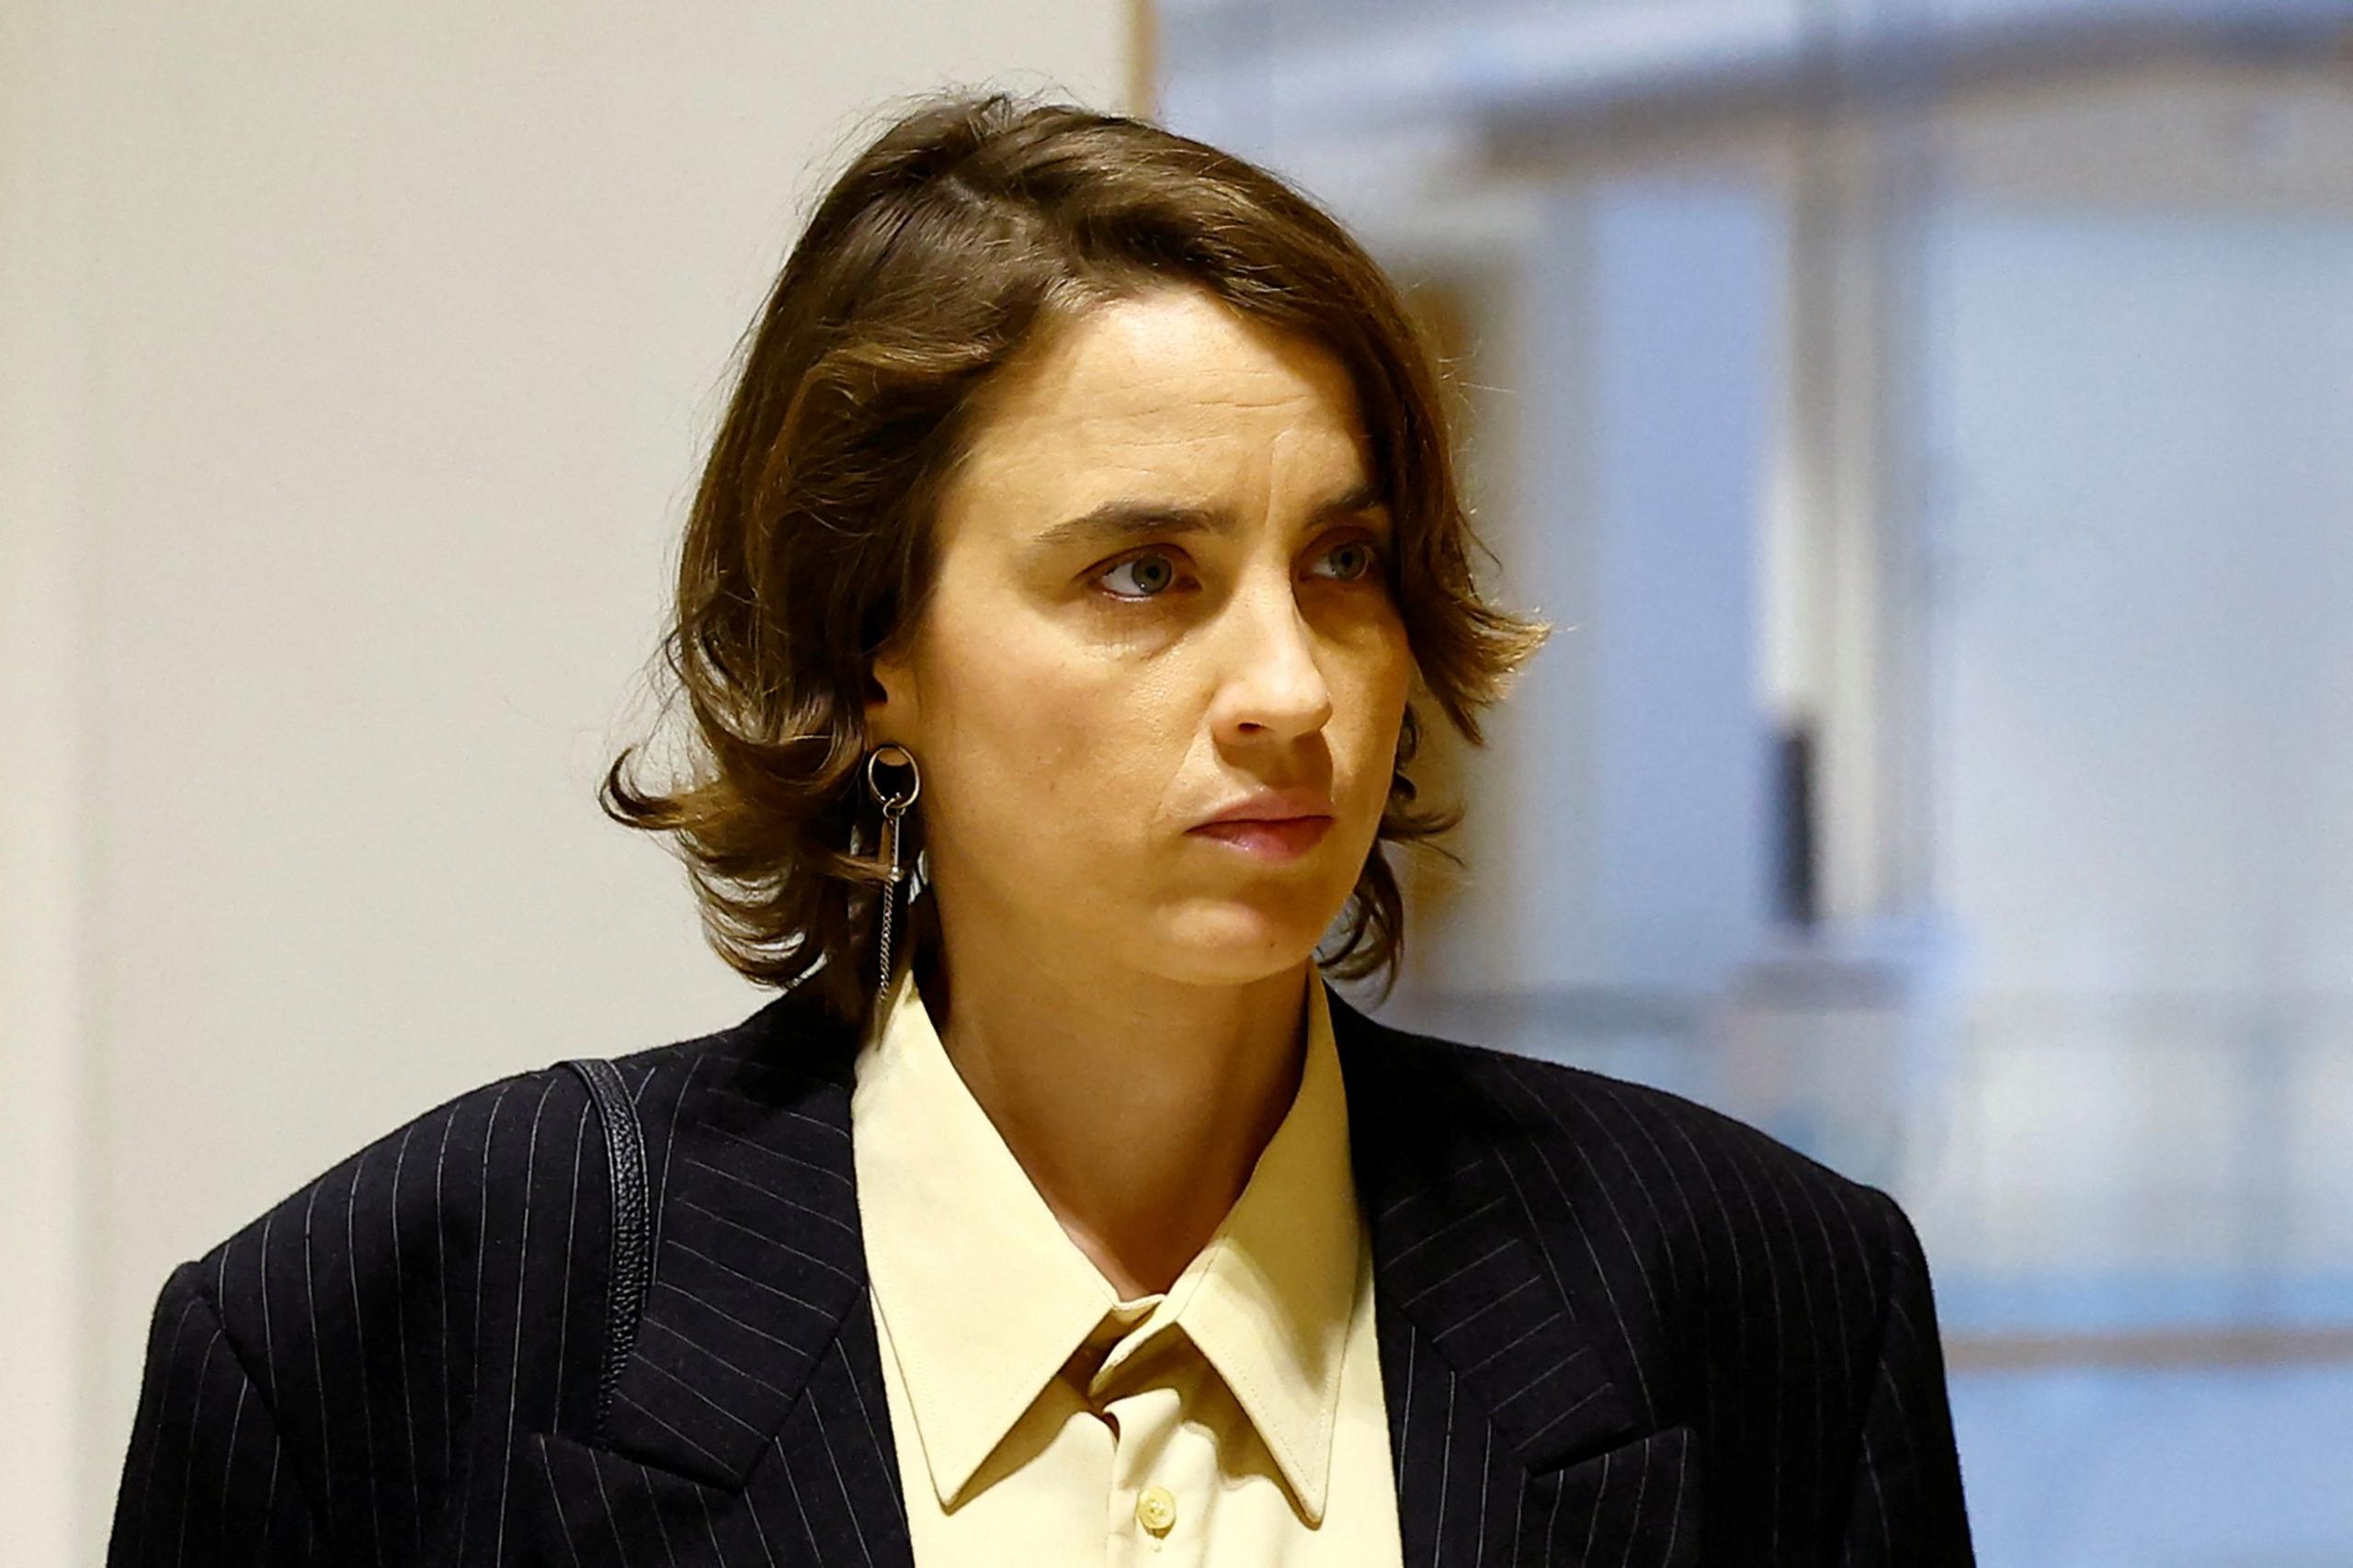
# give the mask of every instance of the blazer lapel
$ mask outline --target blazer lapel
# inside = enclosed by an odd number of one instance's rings
[[[805,996],[785,994],[748,1018],[727,1047],[699,1058],[673,1107],[640,1106],[652,1134],[660,1219],[653,1283],[597,1447],[542,1437],[539,1450],[566,1562],[625,1563],[643,1559],[629,1543],[646,1543],[664,1564],[854,1562],[911,1568],[912,1557],[870,1305],[854,1182],[849,1111],[857,1039]]]
[[[1377,1326],[1390,1420],[1404,1551],[1407,1563],[1594,1562],[1659,1567],[1697,1562],[1699,1502],[1695,1435],[1687,1426],[1645,1433],[1598,1347],[1569,1303],[1588,1284],[1589,1255],[1543,1247],[1517,1196],[1511,1162],[1518,1138],[1440,1049],[1372,1020],[1333,992],[1330,1006],[1349,1100],[1352,1157],[1374,1251]]]

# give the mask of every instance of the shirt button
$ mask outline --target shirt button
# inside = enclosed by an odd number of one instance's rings
[[[1165,1487],[1152,1485],[1145,1488],[1139,1494],[1136,1505],[1136,1517],[1143,1528],[1156,1536],[1163,1535],[1173,1527],[1176,1519],[1176,1498]]]

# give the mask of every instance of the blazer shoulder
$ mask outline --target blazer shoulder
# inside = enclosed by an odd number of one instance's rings
[[[229,1341],[256,1363],[314,1365],[312,1342],[346,1325],[406,1319],[405,1305],[423,1299],[437,1303],[428,1324],[405,1324],[411,1330],[441,1332],[440,1301],[497,1290],[496,1269],[567,1234],[582,1266],[566,1276],[575,1294],[602,1288],[602,1237],[609,1219],[609,1180],[598,1109],[583,1078],[559,1062],[483,1082],[396,1126],[295,1189],[175,1275],[175,1284],[199,1296],[219,1318]],[[684,1086],[710,1061],[748,1051],[749,1019],[726,1028],[610,1057],[650,1138],[660,1139]]]
[[[585,1079],[560,1062],[484,1082],[398,1125],[298,1187],[199,1257],[175,1269],[158,1296],[146,1382],[162,1392],[197,1387],[199,1362],[216,1377],[231,1366],[257,1399],[306,1494],[315,1499],[397,1497],[417,1512],[417,1529],[472,1480],[464,1457],[479,1443],[504,1442],[510,1410],[528,1410],[540,1429],[579,1436],[596,1421],[609,1308],[611,1187],[600,1109]],[[609,1058],[646,1135],[652,1167],[690,1085],[714,1062],[757,1050],[763,1010],[733,1027]],[[386,1447],[378,1429],[397,1410],[417,1440]],[[353,1528],[331,1511],[321,1528]]]
[[[1501,1152],[1540,1225],[1598,1222],[1669,1277],[1708,1272],[1700,1260],[1728,1262],[1718,1273],[1768,1293],[1795,1275],[1834,1281],[1859,1300],[1884,1301],[1902,1256],[1917,1253],[1916,1233],[1896,1199],[1881,1188],[1848,1176],[1747,1121],[1668,1089],[1479,1043],[1392,1031],[1432,1074],[1451,1084],[1458,1114],[1477,1119],[1475,1139]]]
[[[602,1199],[602,1165],[582,1155],[594,1150],[591,1097],[577,1075],[556,1065],[512,1074],[472,1088],[400,1124],[293,1190],[181,1270],[217,1314],[230,1341],[266,1361],[290,1344],[306,1350],[313,1319],[344,1312],[366,1320],[372,1303],[438,1285],[437,1277],[472,1272],[474,1260],[511,1201],[528,1208],[571,1199],[591,1184]]]

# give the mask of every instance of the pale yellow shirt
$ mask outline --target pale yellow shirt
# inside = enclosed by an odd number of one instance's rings
[[[924,1568],[1052,1568],[1081,1563],[1376,1568],[1401,1562],[1392,1457],[1376,1341],[1370,1247],[1351,1182],[1345,1096],[1322,978],[1309,970],[1307,1051],[1299,1092],[1226,1220],[1168,1290],[1124,1301],[1063,1229],[949,1059],[911,979],[902,977],[856,1062],[853,1155],[884,1378],[915,1561]]]

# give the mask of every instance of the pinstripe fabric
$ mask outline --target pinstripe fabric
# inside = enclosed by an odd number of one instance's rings
[[[912,1568],[858,1229],[848,1111],[856,1040],[789,994],[722,1033],[620,1060],[647,1143],[655,1267],[631,1353],[598,1418],[609,1196],[597,1126],[579,1080],[554,1068],[493,1083],[399,1130],[307,1187],[166,1283],[158,1303],[109,1565],[559,1563],[573,1568],[754,1568],[822,1562]],[[1329,994],[1375,1263],[1376,1314],[1407,1565],[1964,1564],[1972,1561],[1927,1267],[1910,1221],[1885,1193],[1850,1182],[1746,1126],[1657,1089],[1388,1028]]]

